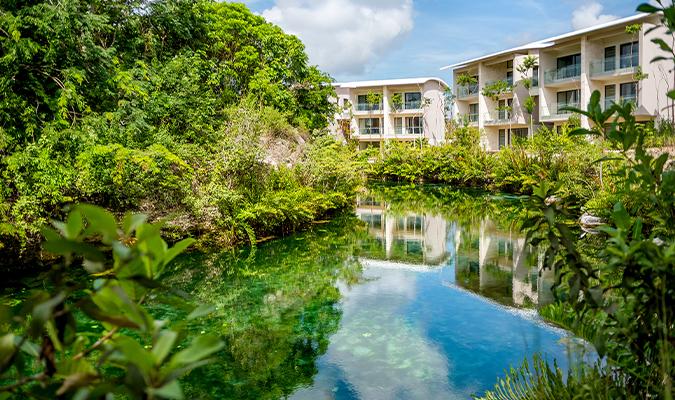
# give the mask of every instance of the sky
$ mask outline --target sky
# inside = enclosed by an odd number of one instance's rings
[[[304,42],[311,63],[317,65],[339,82],[362,80],[436,76],[450,82],[451,71],[440,71],[441,67],[493,52],[633,14],[641,0],[241,0],[253,11],[298,37]]]

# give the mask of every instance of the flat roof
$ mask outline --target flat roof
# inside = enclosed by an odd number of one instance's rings
[[[516,47],[489,54],[455,64],[445,66],[439,69],[441,70],[454,69],[467,66],[474,63],[487,59],[520,51],[526,50],[539,49],[553,46],[558,41],[581,35],[598,30],[609,28],[620,25],[648,18],[654,14],[641,13],[634,15],[614,20],[608,22],[577,30],[560,35],[529,43]]]
[[[416,85],[423,84],[429,81],[437,81],[446,87],[450,86],[440,78],[434,77],[419,77],[417,78],[408,78],[394,79],[378,80],[360,81],[337,83],[334,84],[335,87],[346,88],[357,88],[368,87],[385,86],[408,85]]]

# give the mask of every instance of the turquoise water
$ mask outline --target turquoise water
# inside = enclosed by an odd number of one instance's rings
[[[513,226],[522,210],[515,199],[494,198],[481,193],[459,192],[445,187],[379,187],[359,198],[354,215],[344,216],[328,224],[318,224],[308,232],[233,253],[188,255],[180,260],[172,277],[173,285],[192,293],[197,299],[215,304],[219,312],[197,329],[221,334],[227,345],[212,364],[186,377],[186,393],[189,398],[306,399],[465,399],[491,388],[506,369],[539,352],[565,369],[578,362],[578,344],[566,332],[543,323],[533,308],[552,301],[550,272],[539,270],[540,253],[526,245],[523,237]]]

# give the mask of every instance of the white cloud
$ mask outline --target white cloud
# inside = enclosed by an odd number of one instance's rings
[[[608,14],[602,14],[603,6],[597,2],[590,2],[583,5],[573,11],[572,18],[572,25],[575,30],[580,29],[607,22],[618,18],[617,16]]]
[[[280,26],[287,32],[298,36],[305,44],[311,62],[332,74],[358,74],[364,72],[370,63],[382,56],[413,29],[413,7],[412,0],[371,0],[366,2],[359,0],[276,0],[274,6],[261,13],[267,20]]]

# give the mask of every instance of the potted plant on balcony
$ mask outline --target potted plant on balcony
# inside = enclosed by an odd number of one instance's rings
[[[462,73],[457,76],[457,84],[459,87],[463,87],[467,89],[467,94],[470,90],[471,86],[474,86],[478,84],[478,79],[474,76],[472,76],[467,73]]]
[[[403,109],[403,97],[402,93],[396,93],[391,96],[390,101],[390,106],[397,112]]]

